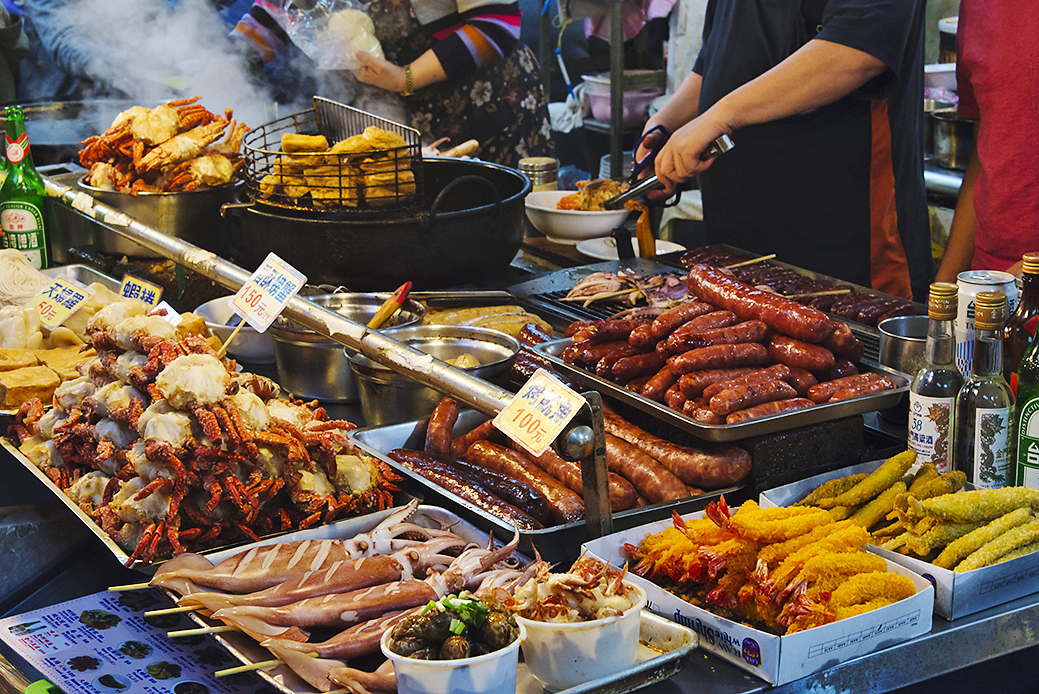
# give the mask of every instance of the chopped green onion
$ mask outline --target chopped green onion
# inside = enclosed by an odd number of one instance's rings
[[[438,607],[436,601],[430,600],[423,608],[419,613],[420,615],[425,614],[431,610]]]
[[[461,621],[453,618],[450,625],[449,629],[453,634],[460,635],[464,632],[465,628],[465,624]]]

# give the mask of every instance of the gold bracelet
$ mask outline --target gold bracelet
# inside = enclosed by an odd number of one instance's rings
[[[405,86],[402,96],[409,96],[413,94],[413,76],[410,63],[404,67],[405,77]]]

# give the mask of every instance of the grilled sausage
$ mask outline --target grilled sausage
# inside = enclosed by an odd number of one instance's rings
[[[652,336],[659,340],[689,321],[707,313],[715,311],[715,306],[699,301],[688,301],[666,310],[654,319],[650,325],[650,332]]]
[[[627,382],[634,378],[646,375],[651,375],[659,371],[666,364],[666,357],[655,352],[646,353],[619,358],[612,366],[612,380],[623,383]]]
[[[472,443],[478,440],[487,440],[498,443],[503,443],[507,441],[507,437],[494,425],[493,420],[489,419],[462,435],[453,439],[451,443],[451,458],[458,459],[463,457],[465,452]]]
[[[577,320],[570,323],[564,331],[564,337],[568,338],[572,338],[579,332],[590,328],[595,325],[598,321],[592,320]]]
[[[833,367],[835,359],[832,351],[820,345],[813,344],[784,335],[774,334],[768,342],[768,352],[773,361],[813,372],[823,372]]]
[[[726,424],[735,424],[752,419],[783,413],[811,407],[815,404],[811,400],[804,398],[790,398],[792,399],[774,401],[765,403],[729,414],[726,418]]]
[[[709,425],[721,425],[726,423],[725,416],[714,412],[708,407],[697,401],[690,400],[685,403],[682,410],[683,414],[702,424]]]
[[[528,323],[520,329],[517,335],[517,339],[522,345],[531,346],[554,340],[555,338],[536,324],[532,323]]]
[[[845,358],[835,358],[834,367],[826,371],[815,374],[819,382],[832,381],[841,378],[858,374],[859,370],[857,366]]]
[[[738,384],[721,392],[709,399],[709,407],[712,411],[722,415],[727,415],[734,411],[744,409],[767,402],[792,398],[797,396],[795,389],[787,382],[780,380],[772,380]]]
[[[736,377],[711,384],[703,390],[702,397],[708,400],[724,390],[746,383],[768,381],[780,379],[784,379],[790,375],[790,368],[782,364],[775,364],[768,367],[750,372]]]
[[[671,357],[667,361],[674,372],[681,374],[707,369],[729,368],[751,366],[761,366],[767,364],[769,359],[768,351],[763,345],[756,343],[714,345],[693,349]]]
[[[676,340],[673,344],[669,344],[668,349],[687,350],[711,345],[744,343],[751,342],[762,342],[769,336],[770,330],[763,322],[754,320],[738,323],[734,325],[695,332],[682,336],[681,340]]]
[[[895,382],[886,376],[880,376],[879,378],[869,381],[842,388],[832,395],[828,402],[834,402],[859,397],[866,395],[896,388]]]
[[[853,362],[860,361],[864,355],[865,346],[854,334],[848,324],[841,321],[834,321],[834,331],[824,340],[820,344],[833,352],[835,356],[844,357]]]
[[[449,397],[444,397],[439,402],[429,417],[427,426],[424,450],[428,453],[443,458],[450,457],[451,453],[452,433],[459,414],[459,407],[457,401]]]
[[[541,456],[531,457],[532,461],[583,498],[583,475],[580,463],[563,459],[549,448]],[[636,502],[637,492],[630,482],[614,472],[608,472],[608,482],[611,510],[616,511],[626,510],[634,506]]]
[[[658,402],[662,401],[667,390],[677,383],[679,377],[672,372],[669,366],[665,363],[658,371],[649,378],[639,391],[640,395],[654,401]]]
[[[687,399],[677,383],[665,391],[664,400],[668,407],[677,411],[681,411],[683,406]]]
[[[678,384],[687,399],[694,399],[702,396],[705,388],[713,383],[735,378],[758,370],[748,367],[727,369],[708,369],[681,375],[678,380]]]
[[[835,393],[845,388],[849,388],[876,380],[880,378],[878,374],[871,372],[866,372],[819,383],[808,390],[806,397],[816,403],[824,403],[830,400]]]
[[[797,393],[799,397],[805,397],[809,388],[817,384],[818,380],[815,375],[808,371],[797,367],[788,367],[790,372],[789,376],[783,379],[792,385]]]
[[[542,494],[550,504],[552,517],[557,524],[565,524],[580,521],[584,515],[584,508],[582,498],[521,454],[512,450],[487,441],[475,441],[466,452],[465,460],[474,464],[515,478],[526,483]]]
[[[627,442],[610,434],[606,434],[607,459],[610,469],[629,480],[636,490],[651,503],[660,503],[684,498],[703,492],[690,490],[680,479],[648,455]]]
[[[736,314],[730,311],[716,310],[697,317],[683,324],[673,331],[667,338],[657,345],[657,350],[670,354],[679,353],[688,349],[685,345],[687,339],[702,332],[727,327],[737,324],[740,320]]]

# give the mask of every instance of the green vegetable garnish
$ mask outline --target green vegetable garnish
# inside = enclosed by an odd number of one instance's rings
[[[461,634],[467,625],[477,629],[481,627],[486,620],[490,609],[482,602],[470,594],[464,593],[458,596],[448,596],[438,601],[430,601],[419,614],[423,614],[435,608],[441,611],[449,610],[456,616],[452,620],[450,630],[456,634]]]
[[[450,624],[449,630],[454,634],[460,635],[464,632],[466,627],[464,623],[457,619],[453,618]]]

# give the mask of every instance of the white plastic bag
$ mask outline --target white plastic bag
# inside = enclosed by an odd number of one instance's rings
[[[269,3],[275,6],[280,5],[281,12],[272,13],[275,19],[296,45],[322,69],[342,69],[353,70],[361,67],[354,54],[358,51],[365,51],[379,58],[385,58],[382,48],[374,33],[374,24],[358,0],[282,0]]]
[[[575,87],[572,94],[568,94],[565,102],[552,102],[548,104],[551,127],[553,131],[564,133],[570,133],[573,129],[582,127],[583,123],[582,100],[584,84],[582,83]]]

